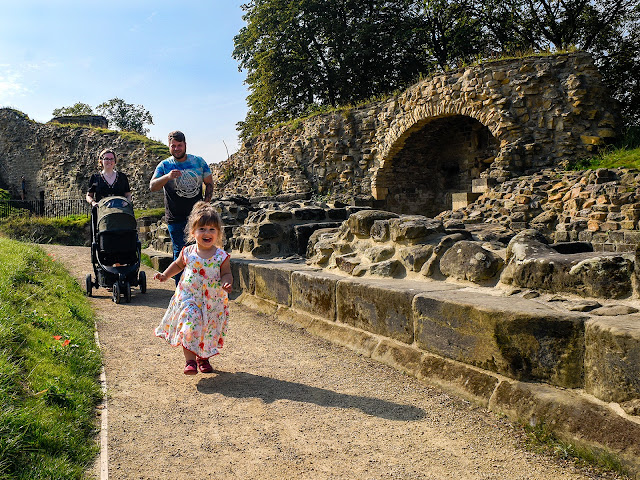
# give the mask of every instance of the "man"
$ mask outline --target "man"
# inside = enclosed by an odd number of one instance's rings
[[[150,191],[164,190],[165,215],[173,247],[173,259],[176,260],[185,244],[185,229],[188,217],[194,204],[202,198],[202,185],[205,185],[204,201],[209,202],[212,196],[213,188],[213,181],[211,171],[207,163],[200,157],[186,153],[186,142],[184,134],[179,131],[173,131],[168,136],[168,145],[172,156],[159,163],[150,182]]]

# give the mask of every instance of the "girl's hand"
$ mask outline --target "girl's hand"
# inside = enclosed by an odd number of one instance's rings
[[[157,272],[154,276],[154,279],[158,280],[161,282],[163,282],[167,280],[166,274],[165,276],[164,273]]]
[[[230,283],[226,282],[222,284],[223,291],[224,290],[228,293],[230,293],[232,290],[232,285]]]

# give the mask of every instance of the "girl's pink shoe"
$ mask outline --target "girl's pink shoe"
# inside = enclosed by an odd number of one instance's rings
[[[211,373],[214,371],[212,365],[211,367],[210,363],[208,359],[197,358],[197,362],[200,372],[205,373]]]
[[[188,360],[184,368],[184,374],[187,375],[193,375],[197,374],[197,366],[196,361],[192,360]]]

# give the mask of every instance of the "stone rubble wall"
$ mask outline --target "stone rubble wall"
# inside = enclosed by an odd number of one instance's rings
[[[104,129],[108,128],[108,120],[104,116],[98,115],[78,115],[74,116],[66,115],[64,116],[55,117],[48,122],[49,123],[67,124],[68,125],[73,124],[90,126]]]
[[[27,200],[39,200],[42,191],[45,198],[85,198],[90,175],[98,171],[97,155],[105,148],[113,148],[118,156],[117,169],[128,175],[136,208],[160,207],[164,204],[162,194],[150,192],[148,184],[156,166],[162,158],[147,149],[143,143],[125,140],[116,132],[103,132],[87,127],[70,127],[55,123],[45,124],[34,122],[12,109],[0,109],[0,186],[19,198],[21,175],[26,176]]]
[[[532,175],[511,179],[486,190],[472,203],[460,209],[443,212],[436,217],[445,221],[455,220],[467,224],[502,225],[515,232],[530,228],[538,229],[552,242],[587,242],[593,245],[594,251],[607,252],[634,253],[640,244],[640,171],[621,168],[580,171],[566,171],[558,169],[546,169]]]
[[[413,133],[427,129],[436,120],[448,118],[470,118],[489,129],[499,149],[475,175],[502,180],[528,171],[566,163],[584,157],[616,136],[616,107],[603,87],[590,55],[576,53],[491,62],[428,78],[389,99],[363,107],[329,113],[277,128],[249,140],[226,161],[214,166],[215,196],[236,194],[249,196],[307,192],[344,201],[362,196],[383,201],[393,185],[403,183],[402,171],[394,172],[394,161]]]

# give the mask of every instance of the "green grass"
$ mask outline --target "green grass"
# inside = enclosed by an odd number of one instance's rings
[[[623,168],[636,169],[640,170],[640,148],[628,149],[629,148],[617,148],[604,152],[597,156],[592,158],[577,162],[570,167],[576,170],[593,169],[606,168],[610,169],[615,168]]]
[[[158,207],[160,208],[140,209],[135,209],[134,212],[136,218],[147,217],[158,217],[158,221],[165,213],[164,207]]]
[[[626,129],[622,136],[616,145],[604,149],[596,156],[580,160],[571,164],[569,168],[573,170],[580,170],[606,168],[610,169],[615,168],[619,168],[640,169],[640,126],[633,126]]]
[[[31,243],[73,245],[80,246],[89,245],[90,233],[90,217],[83,215],[74,215],[58,218],[48,218],[22,215],[18,212],[14,215],[0,219],[0,234],[10,238]],[[147,216],[159,219],[165,214],[164,208],[155,208],[151,209],[138,209],[134,212],[136,219]]]
[[[103,396],[98,381],[101,364],[100,355],[94,339],[94,317],[86,298],[79,286],[57,262],[38,247],[0,237],[0,478],[21,480],[56,479],[81,479],[97,453],[95,409]]]
[[[20,240],[32,243],[45,243],[82,246],[88,243],[90,235],[89,225],[90,219],[87,215],[72,215],[65,217],[57,218],[31,217],[24,215],[12,215],[0,220],[0,233],[9,238]]]
[[[154,268],[153,263],[152,265],[151,259],[148,254],[142,253],[141,254],[140,264],[145,265],[151,268]]]
[[[527,424],[522,425],[524,432],[524,446],[532,452],[550,455],[562,460],[570,461],[580,467],[593,468],[607,472],[614,472],[626,477],[630,474],[629,470],[614,456],[606,452],[578,446],[561,440],[556,436],[542,423],[539,423],[534,426]]]

